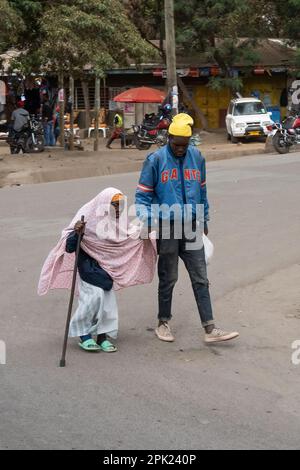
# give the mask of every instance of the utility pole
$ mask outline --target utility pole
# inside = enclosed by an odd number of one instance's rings
[[[174,14],[174,0],[164,0],[165,12],[165,20],[166,42],[166,52],[167,74],[167,81],[168,93],[172,92],[171,93],[172,99],[172,114],[174,115],[178,113],[178,90],[177,83],[176,60],[176,46],[175,37]]]

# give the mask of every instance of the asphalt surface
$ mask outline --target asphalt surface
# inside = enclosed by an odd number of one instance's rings
[[[117,354],[88,354],[79,349],[75,340],[69,340],[66,368],[58,368],[68,303],[68,292],[54,291],[44,297],[38,297],[36,291],[40,270],[45,257],[56,242],[61,229],[68,223],[77,209],[106,186],[117,186],[132,198],[138,177],[136,173],[6,188],[0,189],[1,228],[0,232],[1,254],[0,340],[5,341],[7,349],[7,364],[0,366],[0,449],[250,449],[273,449],[300,448],[300,410],[299,405],[300,367],[291,362],[293,340],[300,339],[300,210],[300,153],[285,156],[263,155],[208,163],[208,187],[211,210],[210,237],[215,245],[215,256],[209,268],[209,274],[217,324],[227,329],[238,329],[242,335],[234,342],[207,348],[203,343],[203,335],[188,276],[182,265],[174,297],[172,326],[177,340],[170,345],[156,339],[153,330],[156,325],[157,293],[157,279],[150,285],[127,289],[118,293],[120,328]]]

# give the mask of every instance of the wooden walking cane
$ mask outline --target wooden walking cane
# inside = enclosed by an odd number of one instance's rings
[[[66,361],[65,361],[67,345],[68,336],[72,310],[74,296],[76,281],[77,272],[78,264],[78,260],[80,248],[81,241],[84,233],[84,228],[78,235],[78,236],[75,259],[74,267],[72,284],[70,298],[68,311],[65,331],[63,347],[62,354],[60,361],[60,367],[65,367]],[[81,222],[84,222],[84,216],[81,217]]]

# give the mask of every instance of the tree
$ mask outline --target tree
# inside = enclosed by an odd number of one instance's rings
[[[24,24],[21,18],[15,10],[11,6],[7,0],[0,0],[0,16],[1,20],[0,37],[0,51],[3,52],[12,47],[16,45],[20,34],[21,34],[24,29]]]
[[[43,63],[51,62],[52,67],[74,73],[80,72],[85,65],[91,64],[97,75],[103,74],[107,68],[117,65],[128,65],[132,59],[137,63],[154,54],[154,49],[145,41],[141,37],[137,30],[127,17],[122,6],[118,0],[88,0],[74,0],[70,1],[57,0],[46,10],[40,23],[41,33],[41,43],[40,52]]]
[[[126,14],[124,7],[119,0],[48,0],[0,0],[6,6],[6,10],[16,18],[20,18],[25,28],[23,34],[18,36],[17,46],[19,50],[23,52],[19,60],[19,64],[25,73],[40,70],[40,67],[50,67],[52,71],[63,70],[68,73],[82,73],[83,66],[90,64],[99,76],[103,74],[106,69],[114,65],[124,65],[132,61],[137,63],[154,54],[154,50],[141,36]]]
[[[243,62],[246,65],[252,65],[258,58],[254,51],[254,47],[256,43],[256,35],[253,35],[244,40],[240,41],[240,36],[241,32],[240,27],[241,21],[252,16],[257,17],[257,12],[253,11],[249,5],[249,0],[203,0],[199,2],[196,0],[177,0],[175,3],[178,32],[177,38],[179,47],[181,46],[183,51],[196,51],[201,53],[204,61],[215,63],[222,71],[222,75],[210,78],[210,86],[216,89],[226,86],[236,90],[242,87],[242,80],[238,77],[234,77],[232,70],[234,64]],[[253,33],[249,27],[247,33]],[[250,36],[244,32],[243,37]]]
[[[291,40],[299,46],[300,36],[300,0],[286,0],[285,2],[281,2],[277,0],[274,0],[274,8],[277,15],[278,21],[280,21],[280,28],[279,33],[281,37]]]
[[[163,42],[165,38],[164,5],[164,0],[123,0],[122,2],[126,9],[128,16],[135,25],[142,36],[144,38],[148,40],[159,40],[159,48],[162,56],[164,57]]]
[[[218,65],[223,71],[223,76],[210,79],[210,85],[216,88],[223,86],[228,86],[233,89],[238,89],[241,85],[241,78],[233,78],[232,73],[233,64],[240,63],[251,66],[260,58],[254,52],[258,39],[274,37],[288,39],[290,44],[297,44],[300,40],[300,0],[288,0],[284,2],[279,0],[210,0],[174,0],[176,13],[175,24],[177,35],[176,39],[178,53],[185,55],[192,51],[199,53],[199,60],[212,62]],[[165,31],[160,26],[164,22],[163,15],[162,0],[122,0],[131,18],[141,33],[149,40],[160,38],[161,49]],[[249,38],[241,42],[240,38]]]
[[[152,56],[154,49],[143,39],[122,10],[122,6],[118,0],[91,0],[87,2],[83,0],[75,0],[67,2],[63,0],[58,0],[46,10],[40,24],[42,41],[39,49],[40,61],[46,68],[51,63],[51,69],[59,74],[65,73],[82,79],[82,87],[84,92],[87,121],[85,125],[89,126],[89,104],[88,87],[85,78],[87,74],[83,72],[87,65],[93,70],[97,77],[104,76],[106,70],[116,65],[121,66],[127,65],[133,60],[138,63]]]

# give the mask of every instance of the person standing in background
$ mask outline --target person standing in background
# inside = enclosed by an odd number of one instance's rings
[[[54,133],[54,113],[52,107],[51,107],[48,94],[43,95],[42,116],[44,130],[45,144],[47,146],[55,146],[56,144]]]
[[[24,93],[26,102],[25,107],[25,108],[29,113],[30,114],[36,115],[40,113],[41,104],[40,95],[39,89],[35,86],[33,80],[29,79],[26,82],[25,89]]]
[[[125,137],[123,123],[123,118],[121,114],[120,110],[117,110],[116,115],[115,113],[113,124],[114,122],[114,128],[113,132],[111,136],[108,140],[106,145],[106,149],[107,148],[111,149],[110,145],[115,139],[120,138],[121,140],[121,148],[124,149],[125,147]]]

